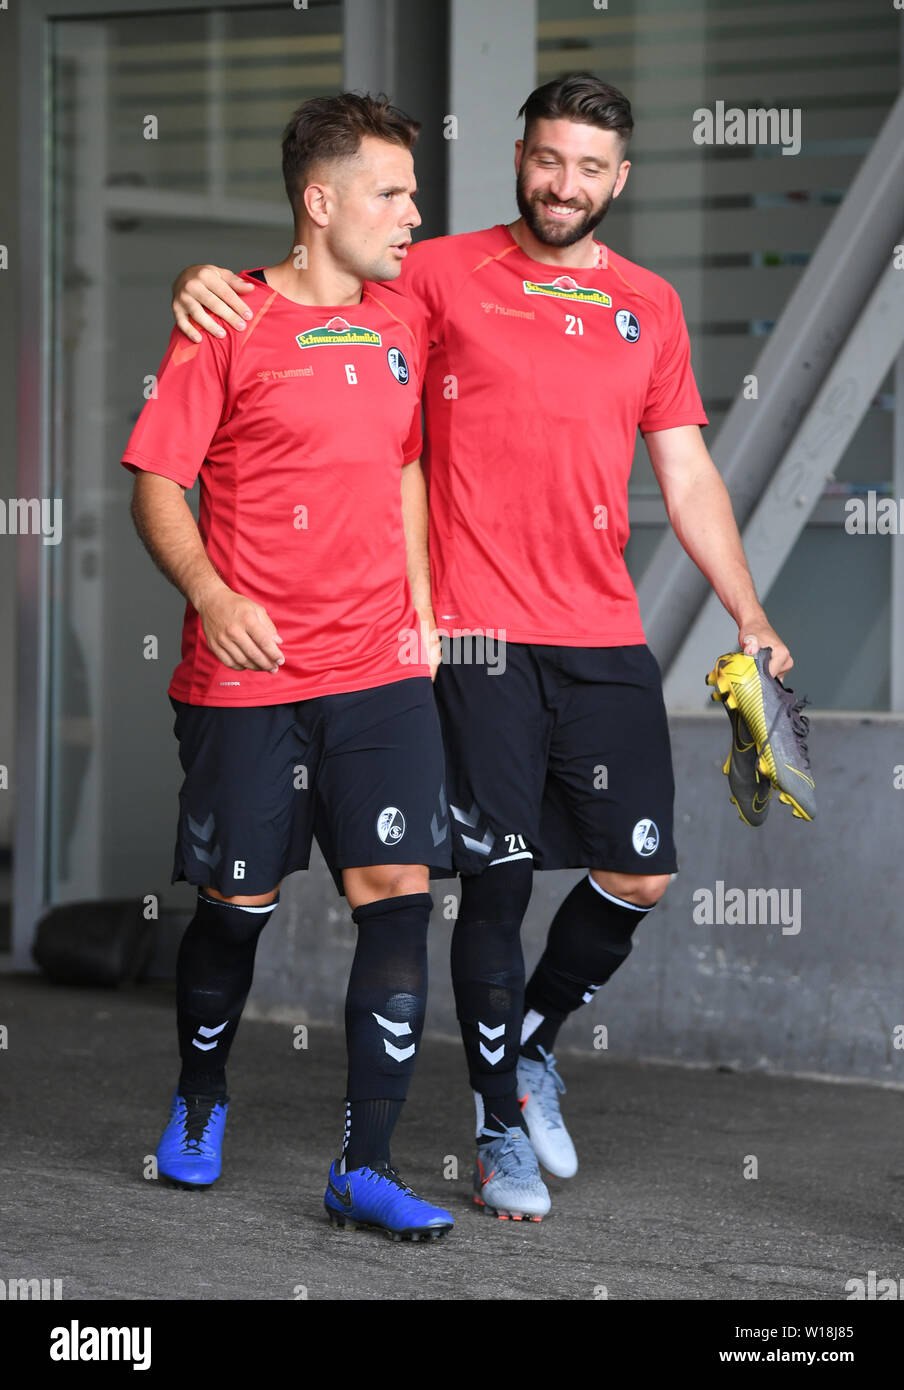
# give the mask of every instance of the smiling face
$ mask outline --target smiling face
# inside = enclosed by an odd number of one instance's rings
[[[335,162],[316,173],[305,190],[304,200],[309,218],[325,232],[326,245],[337,268],[360,279],[375,281],[393,280],[399,276],[413,230],[422,222],[413,200],[416,190],[413,159],[409,150],[371,135],[362,138],[355,158]]]
[[[534,121],[525,140],[516,142],[517,204],[524,222],[537,240],[550,247],[567,247],[590,235],[606,214],[612,199],[618,196],[627,178],[630,162],[622,158],[622,141],[615,131],[569,120],[540,118]]]

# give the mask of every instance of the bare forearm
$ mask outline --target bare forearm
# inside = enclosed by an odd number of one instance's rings
[[[684,489],[679,496],[665,499],[670,521],[681,544],[710,583],[723,605],[741,627],[752,627],[765,620],[765,613],[757,597],[745,556],[728,492],[718,472],[713,467],[703,469],[691,488]]]
[[[761,646],[772,649],[770,671],[779,676],[793,664],[788,648],[771,625],[757,597],[744,552],[727,489],[703,441],[699,426],[681,426],[645,435],[648,452],[663,495],[670,522],[682,546],[707,579],[719,599],[737,623],[740,649],[752,656]]]
[[[140,474],[136,476],[131,511],[139,536],[159,569],[195,608],[199,611],[205,597],[224,585],[207,555],[193,515],[179,486],[169,480],[153,474]]]
[[[199,614],[205,639],[216,658],[231,669],[249,669],[276,673],[284,661],[279,645],[282,640],[264,608],[252,599],[233,591],[220,577],[208,557],[193,516],[178,485],[158,475],[143,472],[136,475],[131,511],[138,533],[156,564]]]

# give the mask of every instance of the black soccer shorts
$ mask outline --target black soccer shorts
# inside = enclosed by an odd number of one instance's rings
[[[528,857],[541,869],[581,867],[644,875],[672,873],[677,867],[673,836],[674,785],[669,735],[658,664],[646,644],[593,648],[507,643],[482,651],[482,639],[464,637],[450,641],[434,685],[446,752],[446,787],[452,821],[454,866],[463,875],[473,875],[500,861]]]
[[[169,698],[176,713],[174,728],[184,773],[172,879],[213,887],[226,897],[267,893],[290,872],[308,868],[312,839],[315,835],[341,895],[343,868],[388,864],[423,864],[440,877],[451,872],[450,836],[443,784],[443,752],[432,686],[428,677],[412,677],[374,688],[276,705],[234,708],[192,705]]]

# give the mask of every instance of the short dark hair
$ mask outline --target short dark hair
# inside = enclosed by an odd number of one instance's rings
[[[344,92],[332,97],[316,97],[306,100],[296,109],[284,131],[282,142],[283,174],[287,194],[294,211],[306,185],[305,181],[312,166],[321,161],[349,159],[355,157],[364,136],[372,136],[411,150],[421,127],[419,123],[395,106],[381,93],[375,95]]]
[[[629,100],[621,91],[586,72],[578,72],[550,81],[532,92],[517,114],[525,118],[524,139],[528,140],[533,125],[537,119],[564,119],[594,125],[603,129],[615,131],[621,140],[621,154],[623,158],[634,124]]]

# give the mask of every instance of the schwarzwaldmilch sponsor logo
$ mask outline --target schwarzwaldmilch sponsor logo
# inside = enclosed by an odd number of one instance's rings
[[[611,296],[602,291],[594,288],[582,286],[571,276],[562,275],[547,283],[523,280],[524,293],[530,295],[539,295],[587,304],[595,304],[610,308],[612,304]]]
[[[380,346],[382,342],[381,335],[376,331],[350,324],[342,317],[336,316],[323,326],[303,332],[295,338],[300,348],[330,345],[349,345],[353,346],[370,345]]]

